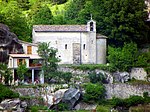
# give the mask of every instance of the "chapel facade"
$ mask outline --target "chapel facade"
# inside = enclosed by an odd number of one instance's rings
[[[32,42],[36,44],[36,43],[45,42],[50,42],[50,47],[53,47],[57,49],[58,50],[57,57],[61,60],[60,64],[105,64],[106,62],[106,39],[107,37],[96,33],[96,23],[95,21],[91,19],[92,20],[88,21],[86,25],[35,25],[33,26],[32,37]]]

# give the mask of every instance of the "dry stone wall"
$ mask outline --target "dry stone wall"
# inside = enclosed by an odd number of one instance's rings
[[[121,83],[117,83],[119,84],[107,84],[105,85],[106,89],[106,91],[107,99],[111,99],[113,97],[123,98],[127,98],[131,96],[132,95],[144,96],[143,95],[144,92],[148,92],[150,95],[150,85],[144,84],[137,85],[129,84]]]

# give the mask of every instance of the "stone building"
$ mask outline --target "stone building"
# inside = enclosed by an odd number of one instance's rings
[[[91,20],[87,22],[87,25],[34,25],[32,34],[33,36],[33,43],[46,42],[50,42],[50,47],[53,47],[57,49],[58,50],[57,57],[59,57],[61,60],[60,64],[105,64],[106,62],[106,36],[100,35],[101,34],[96,34],[96,23],[95,21],[91,19]]]

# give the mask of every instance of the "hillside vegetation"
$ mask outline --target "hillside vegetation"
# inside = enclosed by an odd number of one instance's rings
[[[150,62],[150,57],[149,59],[150,52],[146,53],[138,52],[137,49],[138,48],[149,43],[150,42],[149,33],[150,29],[146,21],[148,19],[148,15],[146,11],[146,6],[143,0],[114,0],[99,0],[0,0],[0,23],[3,23],[9,26],[12,32],[13,32],[17,35],[19,39],[31,42],[32,38],[32,25],[45,24],[50,25],[54,24],[58,25],[65,24],[86,24],[88,20],[92,18],[96,21],[97,27],[97,32],[107,36],[108,38],[108,45],[110,46],[108,50],[109,58],[108,56],[108,61],[113,64],[114,68],[122,67],[118,69],[125,70],[130,69],[130,67],[137,66],[149,66],[146,64]],[[135,48],[136,55],[132,55],[132,48]],[[114,62],[118,62],[115,65]],[[149,44],[148,47],[149,49]]]

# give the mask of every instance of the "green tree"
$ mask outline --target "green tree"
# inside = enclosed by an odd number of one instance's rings
[[[66,9],[65,15],[66,21],[67,19],[67,24],[74,24],[78,23],[77,20],[78,16],[78,12],[79,13],[81,9],[83,9],[85,1],[86,0],[74,0],[76,1],[70,0],[68,4],[67,3],[66,7],[65,11]]]
[[[135,42],[139,44],[142,44],[143,42],[147,42],[148,38],[147,35],[148,27],[147,27],[145,22],[147,19],[147,12],[145,11],[146,7],[146,6],[143,0],[115,0],[115,3],[114,0],[102,0],[96,1],[98,0],[92,0],[93,8],[93,15],[97,22],[97,31],[109,37],[109,42],[111,42],[111,44],[118,45],[123,45],[124,42],[131,42],[131,41]]]
[[[51,11],[47,5],[43,5],[45,6],[41,6],[35,13],[35,16],[34,14],[32,18],[32,22],[33,26],[35,24],[52,24],[52,15]]]
[[[137,45],[135,43],[131,43],[127,44],[125,42],[125,46],[124,44],[123,48],[114,48],[109,46],[108,51],[108,60],[111,65],[116,69],[120,70],[121,71],[125,71],[130,70],[131,67],[136,66],[147,66],[147,62],[149,58],[150,57],[144,57],[146,56],[142,55],[138,52]]]
[[[57,69],[59,60],[60,61],[56,56],[57,50],[51,47],[50,48],[50,43],[40,43],[38,46],[38,51],[37,51],[40,57],[41,56],[43,60],[42,67],[42,69],[44,73],[45,82],[46,81],[50,80],[57,75]]]
[[[7,3],[5,2],[1,2],[0,5],[0,14],[3,16],[0,16],[1,20],[0,18],[0,23],[3,23],[9,26],[11,32],[15,33],[18,37],[20,39],[26,41],[31,41],[29,28],[27,23],[25,15],[23,14],[21,9],[19,7],[17,2],[15,1],[11,1]]]
[[[19,63],[19,65],[17,69],[17,74],[20,81],[23,81],[24,79],[25,74],[27,73],[28,69],[26,66],[26,63],[21,63],[23,62]]]
[[[1,79],[4,78],[4,81],[6,85],[12,84],[11,83],[13,79],[11,70],[9,69],[5,63],[0,63],[0,72],[1,78],[0,76]]]

